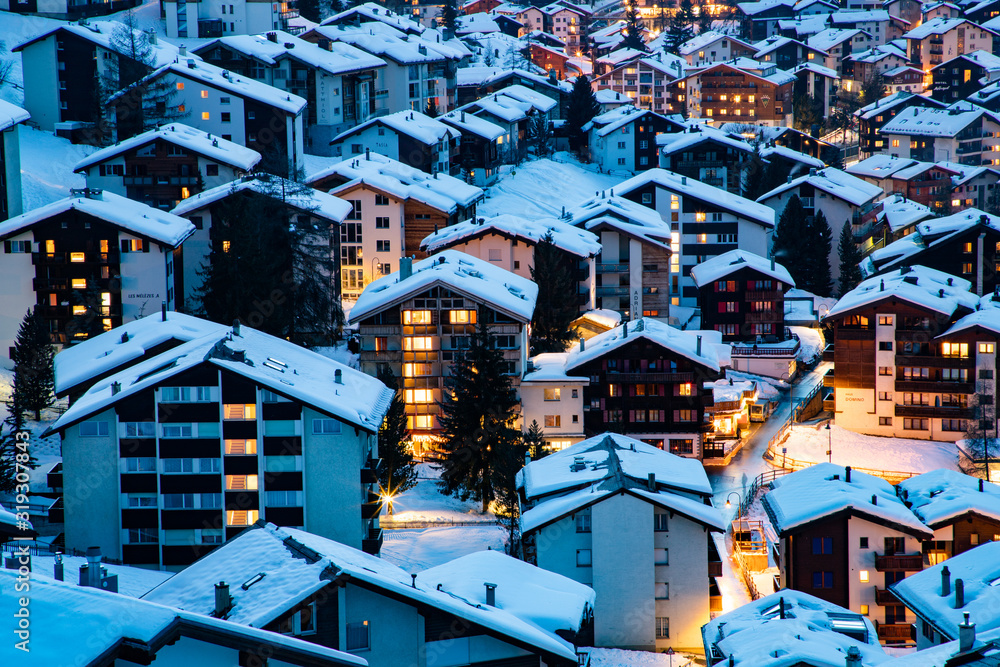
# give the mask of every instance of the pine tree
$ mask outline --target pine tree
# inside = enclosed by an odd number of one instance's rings
[[[677,10],[671,15],[664,41],[664,50],[668,53],[678,55],[681,46],[692,38],[694,34],[691,25],[693,18],[693,9],[690,0],[682,0]]]
[[[1000,187],[994,187],[990,192],[985,205],[985,211],[991,215],[1000,215]]]
[[[417,481],[416,463],[412,452],[405,411],[405,405],[395,376],[390,366],[384,364],[378,368],[377,378],[395,392],[388,411],[378,433],[378,451],[381,462],[378,478],[381,494],[391,499],[416,485]],[[388,514],[393,514],[391,501],[388,505]]]
[[[457,0],[443,0],[443,4],[439,20],[440,26],[444,29],[446,36],[453,37],[457,28],[457,19],[459,15]]]
[[[859,284],[863,278],[858,264],[863,260],[861,253],[853,239],[850,222],[844,222],[838,245],[838,251],[840,262],[839,295],[842,297]]]
[[[313,225],[309,216],[298,215],[311,199],[311,189],[295,182],[262,174],[257,177],[256,189],[236,190],[213,208],[209,260],[199,273],[204,281],[199,291],[197,308],[207,319],[226,324],[238,320],[264,332],[299,342],[327,342],[333,339],[343,325],[338,286],[334,284],[335,268],[330,252],[330,239],[335,230]],[[296,209],[289,209],[289,201],[295,201]]]
[[[25,468],[34,469],[37,465],[37,461],[31,453],[26,431],[16,413],[12,412],[0,425],[0,494],[12,494],[18,489],[17,474],[25,472]],[[18,437],[19,432],[26,434]]]
[[[761,153],[759,143],[755,143],[750,158],[746,162],[741,174],[741,193],[743,197],[754,201],[768,191],[768,166]]]
[[[600,112],[600,106],[593,91],[590,81],[586,75],[581,75],[575,80],[568,106],[566,121],[570,145],[575,150],[580,150],[585,143],[585,135],[582,128]]]
[[[27,312],[17,334],[11,356],[14,367],[14,380],[11,396],[8,402],[9,412],[19,420],[25,411],[33,412],[35,421],[41,420],[41,410],[51,406],[54,400],[53,391],[54,384],[53,365],[54,350],[47,327],[39,312],[35,309]]]
[[[699,34],[702,34],[711,31],[713,22],[713,18],[705,6],[700,6],[697,23],[699,27]]]
[[[431,98],[425,107],[423,114],[431,118],[436,118],[439,114],[437,104],[435,98]]]
[[[837,169],[843,170],[844,166],[842,156],[842,151],[837,147],[833,145],[829,145],[824,148],[821,154],[822,161],[828,166]]]
[[[439,417],[444,457],[441,463],[441,486],[443,491],[463,499],[474,499],[481,502],[484,514],[496,496],[498,457],[519,446],[521,441],[520,433],[514,426],[519,405],[509,376],[505,374],[506,364],[485,322],[481,321],[470,339],[470,347],[451,365],[451,375],[445,378],[445,399],[440,404],[442,412]]]
[[[551,151],[551,133],[548,122],[544,115],[536,113],[531,117],[528,127],[528,135],[529,141],[537,157],[546,157]]]
[[[970,403],[972,415],[966,422],[965,438],[960,443],[961,452],[959,460],[959,468],[963,473],[990,481],[991,475],[1000,470],[1000,433],[998,433],[998,423],[995,419],[996,415],[995,403],[988,380],[976,379],[976,395]]]
[[[532,266],[530,271],[532,279],[538,286],[539,290],[531,326],[531,353],[564,352],[567,345],[575,338],[569,326],[579,313],[576,297],[578,289],[567,254],[554,245],[551,230],[535,246]]]
[[[524,444],[533,461],[537,460],[547,455],[544,449],[544,433],[537,420],[533,420],[528,429],[525,433],[523,439]]]
[[[807,274],[808,268],[804,266],[808,258],[803,250],[806,243],[806,214],[798,195],[793,195],[780,215],[774,231],[771,250],[771,256],[786,267],[798,286],[802,287],[809,282]]]
[[[811,220],[807,220],[807,243],[806,247],[809,278],[805,289],[819,296],[828,297],[832,295],[832,282],[830,266],[830,256],[832,249],[832,232],[825,215],[822,211],[818,211]]]
[[[296,7],[300,16],[305,19],[314,23],[320,23],[321,19],[320,5],[318,0],[297,0]]]
[[[507,533],[507,554],[517,557],[520,555],[520,509],[519,496],[516,485],[516,475],[523,468],[527,447],[519,437],[511,446],[505,447],[496,453],[493,467],[494,509],[498,523]]]
[[[629,48],[641,51],[647,51],[643,37],[643,22],[638,9],[637,0],[628,0],[624,17],[625,24],[622,30],[623,39],[621,43],[621,48]]]
[[[876,69],[867,80],[863,83],[860,95],[860,102],[864,105],[869,105],[885,97],[887,92],[886,80],[882,72]]]

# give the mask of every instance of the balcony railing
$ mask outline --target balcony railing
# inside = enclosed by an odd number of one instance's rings
[[[731,351],[731,356],[752,357],[760,357],[764,356],[771,357],[795,357],[798,349],[798,345],[789,347],[769,347],[746,345],[733,345]]]
[[[378,475],[382,463],[382,459],[371,459],[370,457],[360,472],[361,482],[363,484],[374,484],[378,482]]]
[[[607,381],[618,383],[631,383],[635,382],[644,383],[689,383],[694,381],[694,372],[646,372],[644,373],[609,373],[606,377]]]
[[[629,287],[613,286],[602,286],[596,288],[596,294],[598,297],[609,296],[628,296],[629,292]]]
[[[875,553],[875,566],[876,570],[881,572],[888,571],[920,571],[923,567],[923,559],[922,554],[904,554],[882,555]]]
[[[365,553],[372,554],[378,554],[382,546],[384,538],[383,532],[381,528],[373,528],[368,531],[368,536],[362,540],[362,549]]]
[[[119,254],[116,250],[104,253],[96,252],[74,253],[76,252],[36,253],[32,253],[32,265],[49,264],[65,264],[69,263],[80,264],[96,263],[100,264],[119,263]],[[81,261],[73,261],[74,256],[80,257]]]
[[[915,640],[915,636],[914,625],[905,623],[893,624],[883,624],[876,621],[875,623],[880,641],[888,643],[907,643]]]
[[[918,405],[896,405],[894,415],[902,417],[947,418],[958,419],[968,419],[974,417],[974,411],[968,407],[950,406]]]
[[[364,350],[359,352],[359,361],[377,362],[386,363],[401,362],[403,358],[403,352],[400,350],[374,351],[368,350]]]
[[[626,263],[598,263],[596,266],[597,273],[627,273],[629,270],[629,265]]]
[[[900,600],[891,592],[887,589],[883,589],[876,587],[875,592],[876,603],[881,606],[893,605],[897,605],[901,604]]]

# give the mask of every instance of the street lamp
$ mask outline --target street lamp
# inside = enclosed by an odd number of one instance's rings
[[[738,516],[742,507],[742,497],[739,492],[731,491],[727,496],[725,505],[726,509],[731,509],[732,505],[730,500],[732,495],[736,495],[738,500]]]
[[[832,464],[832,431],[830,422],[828,421],[826,425],[826,429],[828,434],[828,448],[827,452],[828,456],[828,461]]]

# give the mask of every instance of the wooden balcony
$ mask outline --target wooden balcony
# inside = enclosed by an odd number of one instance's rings
[[[723,576],[722,565],[721,561],[708,561],[708,573],[710,577],[719,577]]]
[[[883,589],[876,587],[875,592],[876,603],[881,606],[892,605],[901,605],[900,601],[892,592],[887,589]]]
[[[888,644],[892,644],[907,643],[915,641],[915,629],[913,625],[908,623],[886,624],[879,623],[875,621],[876,628],[878,633],[879,640]]]
[[[609,372],[605,377],[606,382],[625,383],[690,383],[694,381],[694,372],[656,372],[634,373],[613,373]]]
[[[921,553],[913,554],[903,554],[883,555],[875,553],[875,567],[878,572],[891,571],[920,571],[923,567],[923,557]]]

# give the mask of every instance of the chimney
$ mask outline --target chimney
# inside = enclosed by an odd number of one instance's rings
[[[873,494],[871,499],[871,503],[876,506],[877,506],[877,495],[875,494]]]
[[[399,274],[398,281],[400,282],[409,278],[412,276],[412,258],[408,257],[401,257],[399,261]]]
[[[557,82],[557,76],[556,71],[554,68],[550,68],[549,73],[549,81],[554,84]]]
[[[772,272],[775,271],[776,267],[776,261],[774,256],[772,254],[771,258],[770,267]]]
[[[846,466],[848,467],[845,467],[845,481],[848,483],[852,482],[851,481],[851,472],[852,470],[850,466]]]
[[[963,623],[959,624],[959,653],[965,653],[971,650],[975,644],[976,636],[976,625],[970,621],[970,612],[964,612],[964,619]]]
[[[64,573],[63,554],[58,552],[55,556],[54,571],[54,579],[58,581],[64,581]]]
[[[702,337],[703,336],[699,335],[696,338],[696,354],[701,357],[702,351]]]
[[[335,384],[339,384],[337,385],[343,384],[342,373],[341,369],[336,369],[334,375],[334,380]]]
[[[486,591],[486,603],[488,606],[495,607],[496,603],[495,590],[496,592],[497,585],[492,583],[485,583]]]
[[[965,600],[964,599],[964,581],[961,579],[955,579],[955,608],[960,609],[964,607]]]
[[[212,615],[217,618],[224,618],[227,613],[232,609],[232,599],[230,595],[230,589],[228,584],[223,581],[215,584],[215,607]]]
[[[157,45],[157,35],[154,29],[150,29],[146,31],[148,39],[149,44],[153,45]]]
[[[178,48],[178,55],[182,57],[186,56],[187,54],[186,50],[186,46],[182,45],[181,44]]]
[[[276,32],[268,32],[267,35],[267,40],[273,43],[277,43],[277,37]]]
[[[112,395],[115,395],[121,391],[121,383],[117,381],[113,381],[111,385],[111,389]]]
[[[161,321],[164,322],[167,320],[167,305],[166,301],[161,301]]]
[[[686,176],[682,176],[681,179],[681,184],[686,186],[687,184],[687,178]]]
[[[120,341],[123,344],[128,342],[129,340],[128,332],[127,331],[122,334]]]
[[[856,646],[851,646],[848,650],[846,658],[846,667],[862,667],[862,657],[859,648]]]
[[[980,493],[984,492],[984,481],[981,477],[978,481],[978,489]]]
[[[655,473],[651,472],[647,475],[647,487],[650,492],[655,492],[657,488],[656,483]]]
[[[809,171],[809,175],[811,176],[815,176],[817,172],[817,170],[815,167],[811,167]]]
[[[235,319],[233,323],[232,331],[235,336],[241,336],[241,325],[239,319]]]
[[[193,59],[188,59],[187,62],[187,67],[190,69],[196,69],[195,60]]]
[[[779,598],[779,619],[786,619],[785,602],[783,596]]]
[[[97,546],[92,546],[87,548],[86,555],[87,562],[86,575],[83,571],[81,567],[81,585],[100,589],[102,576],[101,569],[101,549]],[[86,583],[82,582],[85,575],[86,577]]]
[[[941,596],[945,597],[949,596],[951,592],[950,571],[947,565],[944,565],[941,571]]]
[[[579,339],[579,351],[584,353],[585,349],[585,340],[582,336]]]
[[[411,587],[415,589],[416,588],[415,583],[416,583],[417,575],[416,573],[411,573]]]
[[[623,323],[623,339],[628,337],[628,323],[627,321]]]
[[[366,148],[366,161],[370,161],[370,148]]]

